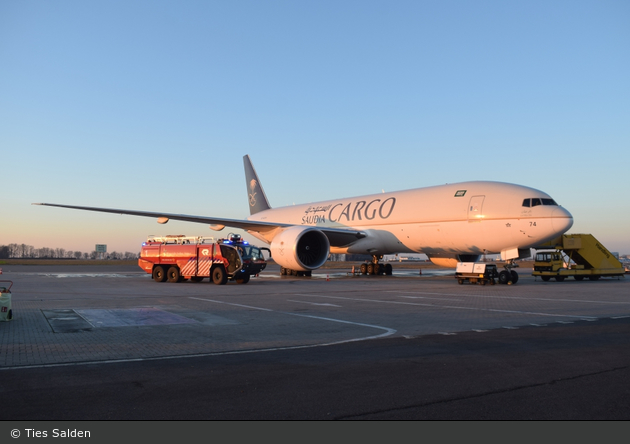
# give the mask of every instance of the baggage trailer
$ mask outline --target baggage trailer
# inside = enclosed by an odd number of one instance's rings
[[[493,285],[496,283],[495,279],[499,277],[499,273],[497,272],[497,268],[495,264],[491,264],[471,262],[458,262],[456,268],[455,277],[460,285],[466,282],[473,284],[478,283],[476,284],[484,285],[488,284]],[[508,281],[510,284],[514,281]]]
[[[541,250],[536,252],[534,266],[533,276],[540,277],[544,281],[549,281],[552,277],[559,283],[569,277],[573,277],[576,281],[581,281],[587,278],[594,281],[604,277],[614,277],[625,276],[625,271],[620,261],[611,253],[591,234],[572,234],[561,236],[554,250]]]
[[[9,321],[13,319],[12,304],[11,297],[12,299],[11,289],[13,282],[9,280],[0,280],[0,321]]]
[[[207,277],[216,284],[221,285],[226,284],[229,279],[241,284],[248,283],[252,275],[256,275],[266,267],[266,262],[260,248],[243,241],[239,235],[232,235],[227,239],[221,239],[217,241],[210,237],[192,237],[181,235],[170,235],[166,236],[150,236],[147,241],[143,243],[138,264],[143,270],[150,274],[156,282],[181,282],[189,279],[194,282],[199,282]]]

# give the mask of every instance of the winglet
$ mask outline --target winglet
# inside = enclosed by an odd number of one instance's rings
[[[252,215],[261,211],[267,210],[271,208],[259,180],[248,154],[243,157],[248,196],[248,200],[250,208],[250,214]]]

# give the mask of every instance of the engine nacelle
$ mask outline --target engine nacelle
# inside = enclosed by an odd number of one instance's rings
[[[270,245],[271,252],[273,260],[280,265],[291,270],[302,271],[308,271],[316,269],[322,266],[326,261],[328,257],[330,248],[330,244],[326,235],[315,227],[308,227],[294,226],[284,230],[279,234],[275,236]]]
[[[456,268],[458,262],[476,262],[480,259],[480,255],[465,254],[458,255],[454,254],[440,254],[435,256],[433,255],[429,256],[430,261],[435,264],[442,267],[449,268]]]

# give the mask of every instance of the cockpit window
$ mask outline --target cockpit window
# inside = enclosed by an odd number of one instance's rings
[[[557,206],[559,205],[552,199],[548,198],[526,198],[528,199],[524,199],[522,206],[525,207],[532,207],[540,205]]]
[[[550,205],[557,206],[558,204],[552,199],[542,198],[542,204],[545,205]]]

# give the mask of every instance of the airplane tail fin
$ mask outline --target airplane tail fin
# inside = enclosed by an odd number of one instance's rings
[[[250,213],[251,215],[271,208],[259,180],[256,172],[253,166],[249,155],[245,155],[243,158],[248,195],[248,199],[250,208]]]

